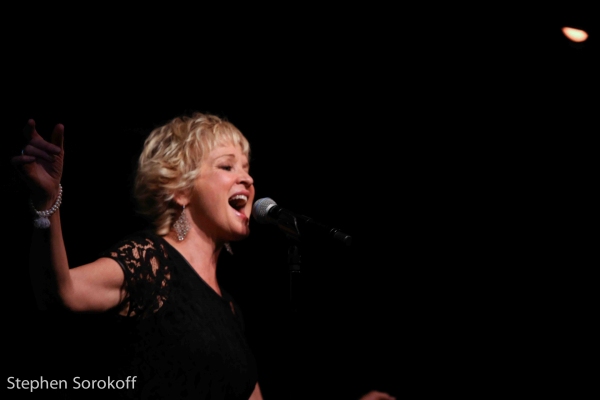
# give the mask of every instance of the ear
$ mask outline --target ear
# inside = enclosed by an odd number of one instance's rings
[[[191,199],[191,193],[188,191],[179,191],[175,193],[173,200],[178,204],[183,207],[184,205],[186,206],[190,203]]]

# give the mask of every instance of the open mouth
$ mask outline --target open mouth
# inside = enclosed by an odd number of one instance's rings
[[[248,196],[240,194],[238,194],[233,196],[229,199],[229,203],[232,208],[239,212],[245,207],[248,201]]]

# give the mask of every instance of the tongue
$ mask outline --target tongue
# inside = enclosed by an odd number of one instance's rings
[[[237,210],[238,210],[244,206],[245,206],[246,202],[244,199],[239,199],[233,199],[229,201],[229,204],[234,208]]]

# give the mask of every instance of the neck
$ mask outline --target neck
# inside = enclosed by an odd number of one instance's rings
[[[218,258],[223,246],[219,246],[213,241],[201,237],[191,229],[183,241],[178,241],[176,233],[172,231],[163,238],[178,251],[207,284],[213,288],[219,295],[222,295],[218,284],[216,272]]]

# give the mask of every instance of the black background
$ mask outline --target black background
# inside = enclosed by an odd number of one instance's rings
[[[35,308],[26,270],[30,227],[26,192],[7,161],[22,148],[21,130],[28,118],[34,118],[42,135],[59,122],[65,125],[64,197],[60,212],[71,266],[93,261],[95,255],[144,223],[134,216],[130,193],[131,175],[144,138],[152,128],[182,113],[197,110],[218,114],[234,123],[250,140],[257,199],[270,196],[281,206],[340,229],[354,237],[350,248],[324,243],[305,243],[302,249],[303,286],[300,312],[291,311],[287,257],[288,243],[276,227],[251,222],[252,235],[233,245],[235,256],[222,255],[221,280],[243,307],[250,341],[258,359],[264,398],[356,398],[372,388],[396,395],[512,393],[517,384],[572,391],[571,380],[551,379],[581,349],[574,337],[586,336],[587,264],[577,263],[563,247],[551,245],[578,221],[585,220],[592,137],[599,131],[592,117],[597,111],[597,23],[591,23],[590,11],[575,5],[528,12],[505,10],[470,11],[472,20],[460,10],[292,10],[236,10],[235,15],[203,10],[151,11],[145,10],[77,12],[75,17],[52,13],[15,15],[4,39],[3,106],[4,154],[3,209],[8,221],[5,236],[7,375],[31,379],[43,375],[63,379],[93,366],[101,375],[110,375],[110,364],[98,366],[103,347],[113,339],[96,318],[41,314]],[[567,23],[587,29],[591,36],[583,46],[569,43],[559,31]]]

